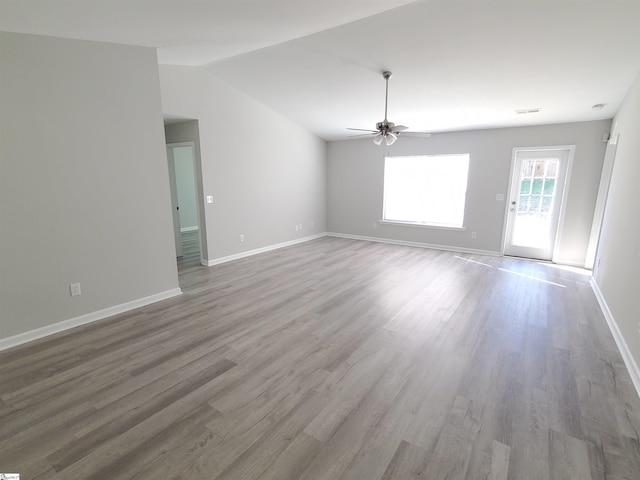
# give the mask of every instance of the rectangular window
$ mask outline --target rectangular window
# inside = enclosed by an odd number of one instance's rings
[[[444,155],[430,155],[385,157],[384,178],[384,196],[383,221],[443,227],[459,228],[463,227],[469,160],[469,154],[448,154]]]

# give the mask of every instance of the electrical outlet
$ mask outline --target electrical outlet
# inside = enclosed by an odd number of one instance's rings
[[[72,297],[81,295],[81,287],[80,283],[69,284],[70,292],[70,294]]]
[[[474,239],[478,238],[477,237],[477,232],[472,232],[471,234],[471,238]]]
[[[240,242],[244,242],[245,238],[243,234],[241,234],[240,237]]]

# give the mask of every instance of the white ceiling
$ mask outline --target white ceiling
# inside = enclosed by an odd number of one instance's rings
[[[640,0],[512,0],[506,1],[484,0],[224,0],[0,0],[0,30],[157,47],[160,64],[203,66],[216,77],[255,98],[329,141],[352,135],[345,127],[371,128],[384,117],[384,82],[380,71],[387,69],[395,73],[390,82],[389,121],[432,132],[592,120],[612,117],[640,68]],[[515,109],[541,108],[540,114],[516,115]],[[598,102],[606,104],[602,110],[591,109]]]

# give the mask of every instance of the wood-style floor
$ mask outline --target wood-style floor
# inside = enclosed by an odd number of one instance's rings
[[[640,479],[640,402],[585,276],[549,265],[515,259],[462,254],[334,238],[325,238],[208,268],[193,266],[180,272],[184,295],[0,353],[0,472],[20,472],[22,479],[203,479],[449,479]]]

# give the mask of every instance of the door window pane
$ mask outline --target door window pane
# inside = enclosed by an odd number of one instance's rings
[[[522,173],[523,171],[523,177],[532,177],[533,175],[534,160],[525,160],[523,164],[523,168]]]
[[[531,193],[537,195],[541,194],[544,180],[542,179],[537,178],[533,180],[532,190]]]
[[[555,178],[547,178],[545,181],[544,188],[544,192],[543,190],[544,195],[553,195],[555,187]]]
[[[533,212],[538,212],[540,209],[541,196],[537,195],[532,195],[531,197],[530,195],[529,206],[529,210]]]

